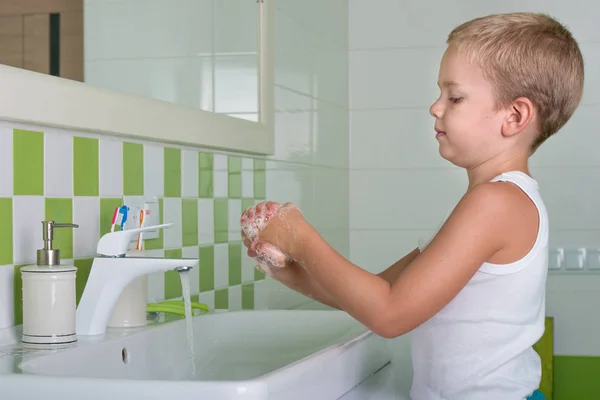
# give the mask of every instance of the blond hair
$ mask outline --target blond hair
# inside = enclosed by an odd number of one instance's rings
[[[486,77],[492,84],[496,93],[498,106],[507,106],[518,97],[526,97],[533,103],[537,110],[540,122],[539,133],[532,144],[532,153],[546,140],[560,129],[570,118],[579,104],[583,93],[584,73],[583,58],[577,43],[567,28],[548,15],[539,13],[508,13],[491,15],[474,19],[458,26],[448,36],[447,43],[467,55],[470,61],[482,69]]]

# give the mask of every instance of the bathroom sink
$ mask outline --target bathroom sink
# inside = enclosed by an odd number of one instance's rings
[[[85,393],[85,399],[151,398],[210,399],[337,399],[390,361],[386,340],[373,334],[344,312],[319,310],[270,310],[266,311],[243,311],[208,314],[193,318],[195,357],[195,377],[191,372],[185,319],[148,327],[129,334],[108,332],[106,337],[98,343],[81,341],[74,347],[27,359],[19,365],[22,374],[10,375],[15,385],[7,384],[3,376],[2,390],[10,399],[32,398],[41,393],[47,398],[67,398]]]

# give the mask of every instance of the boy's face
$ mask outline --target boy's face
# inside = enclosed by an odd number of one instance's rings
[[[435,117],[435,128],[441,156],[456,165],[465,168],[474,168],[491,159],[503,151],[502,135],[501,128],[507,117],[507,112],[496,108],[493,86],[484,78],[483,71],[472,64],[451,45],[445,53],[442,59],[439,72],[438,82],[441,92],[440,96],[430,109],[431,114]]]

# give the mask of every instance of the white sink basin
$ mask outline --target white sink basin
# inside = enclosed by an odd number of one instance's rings
[[[322,400],[337,399],[391,360],[386,340],[373,334],[345,313],[338,311],[300,310],[271,310],[267,311],[244,311],[205,315],[193,318],[196,374],[195,379],[190,377],[190,356],[187,345],[185,320],[150,327],[131,334],[108,335],[104,340],[96,344],[81,340],[76,347],[29,359],[18,365],[24,373],[1,376],[3,394],[7,394],[9,399],[28,399],[43,394],[45,398],[127,399],[136,398],[218,399],[317,399]]]

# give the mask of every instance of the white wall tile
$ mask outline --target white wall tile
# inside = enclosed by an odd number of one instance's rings
[[[313,164],[341,168],[347,168],[349,163],[349,117],[347,107],[339,107],[328,102],[315,100],[313,103],[314,109],[312,126]]]
[[[229,283],[229,263],[228,248],[228,244],[214,244],[214,261],[215,285],[215,289],[218,289],[228,287]]]
[[[0,124],[0,143],[3,143],[0,147],[0,171],[2,171],[2,176],[0,180],[0,196],[13,196],[13,129],[12,124],[2,121]]]
[[[227,171],[219,170],[215,169],[213,173],[213,194],[215,198],[228,198],[228,175]]]
[[[44,151],[44,177],[45,195],[51,197],[73,197],[73,135],[65,131],[57,130],[47,130],[44,135],[45,146]]]
[[[199,265],[190,270],[189,274],[190,288],[190,293],[199,293],[199,269],[200,271]],[[199,259],[199,246],[190,246],[188,247],[183,247],[182,252],[182,257],[184,258]]]
[[[600,32],[590,15],[599,12],[597,3],[578,1],[582,6],[578,7],[560,0],[529,0],[525,2],[516,0],[509,0],[501,2],[483,2],[475,0],[461,0],[449,2],[435,2],[435,13],[431,12],[431,3],[414,0],[403,1],[393,0],[380,0],[373,2],[366,2],[362,0],[349,0],[349,40],[351,49],[400,47],[409,46],[429,46],[443,44],[451,30],[456,26],[473,18],[493,13],[523,11],[546,12],[557,18],[568,27],[579,41],[596,41],[600,39]]]
[[[216,171],[223,171],[227,172],[228,170],[228,158],[226,155],[220,154],[214,154],[213,157],[213,169]]]
[[[600,70],[600,43],[596,42],[597,43],[580,43],[580,47],[584,60],[585,78],[584,91],[582,100],[582,104],[591,104],[600,105],[600,93],[598,93],[598,89],[600,86],[600,74],[596,72]]]
[[[101,197],[121,197],[123,194],[123,141],[108,137],[99,139],[99,192]]]
[[[149,274],[148,277],[148,302],[159,302],[164,300],[165,285],[165,279],[164,281],[165,273],[160,271],[159,273]],[[155,257],[164,258],[164,250],[144,250],[145,256],[150,257]]]
[[[241,233],[240,218],[242,213],[241,206],[241,199],[228,199],[228,239],[230,242],[239,241],[241,240]]]
[[[254,275],[256,263],[254,259],[250,258],[247,254],[247,248],[242,244],[242,283],[254,282]]]
[[[313,169],[314,183],[314,202],[313,215],[315,227],[320,230],[349,230],[349,178],[347,169],[323,168],[316,167]]]
[[[144,147],[144,194],[148,196],[164,197],[164,149],[162,146],[147,144]]]
[[[418,109],[354,110],[350,112],[351,139],[350,162],[352,169],[376,169],[450,167],[453,165],[439,156],[439,145],[435,138],[434,119],[426,108]]]
[[[263,310],[268,309],[268,291],[266,282],[267,281],[264,280],[255,282],[254,287],[255,292],[254,307],[257,310]]]
[[[85,258],[95,256],[96,252],[97,244],[100,238],[100,223],[99,219],[100,199],[96,197],[78,196],[73,199],[73,223],[79,224],[79,228],[73,230],[73,254],[74,258]]]
[[[600,166],[600,140],[597,127],[600,127],[600,105],[582,105],[575,112],[571,119],[562,129],[547,140],[536,152],[531,159],[531,165],[535,167],[596,167]]]
[[[406,170],[360,171],[352,171],[350,189],[351,229],[413,229],[424,230],[435,229],[456,204],[467,189],[467,180],[466,173],[457,169],[404,169]]]
[[[41,222],[44,221],[45,209],[44,197],[40,196],[15,196],[13,199],[13,221],[19,221],[13,224],[13,256],[14,264],[18,265],[23,264],[32,264],[36,263],[37,257],[37,249],[41,248],[43,244],[42,239],[42,226]]]
[[[237,285],[235,286],[229,287],[228,294],[229,298],[229,302],[228,306],[230,311],[236,311],[241,310],[242,306],[242,287],[241,285]]]
[[[242,177],[242,198],[254,198],[254,175],[253,171],[243,169],[241,179]]]
[[[0,305],[3,305],[0,308],[0,330],[14,325],[14,265],[9,265],[7,266],[0,266]]]
[[[300,163],[310,163],[313,157],[312,152],[312,99],[308,96],[294,92],[288,89],[276,86],[275,89],[275,102],[276,106],[275,115],[275,131],[283,133],[277,137],[275,144],[275,154],[273,159]]]
[[[169,198],[165,197],[163,200],[164,223],[174,223],[170,228],[164,230],[164,243],[165,249],[178,249],[182,247],[182,200],[179,198]]]
[[[199,182],[198,177],[199,170],[198,159],[198,153],[199,152],[185,149],[182,152],[182,185],[181,190],[182,197],[189,197],[198,198],[198,186]]]
[[[215,304],[214,291],[209,291],[211,292],[206,292],[200,293],[199,298],[199,302],[207,305],[208,306],[210,311],[214,311]]]
[[[429,108],[439,95],[437,84],[439,65],[446,47],[420,48],[409,47],[384,51],[373,50],[359,51],[352,51],[349,58],[351,86],[350,93],[350,110],[358,109],[410,107]]]
[[[590,168],[532,168],[533,177],[537,180],[540,186],[540,190],[547,208],[550,220],[551,229],[592,230],[600,228],[600,214],[597,207],[600,202],[600,167]]]
[[[433,230],[393,230],[354,230],[350,232],[351,256],[352,262],[361,267],[373,273],[381,272],[409,253],[417,247],[419,238],[429,238],[436,232]]]

